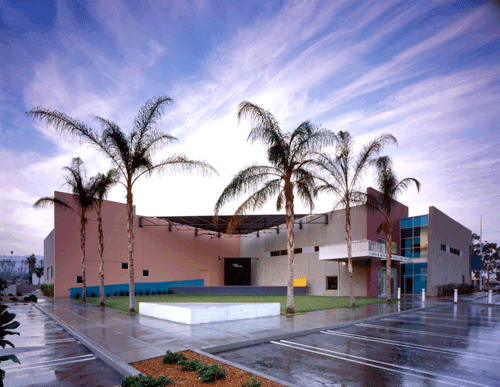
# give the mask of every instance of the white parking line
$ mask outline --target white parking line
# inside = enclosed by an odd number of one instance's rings
[[[318,348],[284,340],[280,340],[280,342],[271,341],[271,343],[288,347],[304,351],[351,362],[389,371],[436,382],[435,377],[449,379],[453,379],[454,381],[437,380],[440,383],[458,386],[464,386],[464,383],[476,385],[484,387],[494,387],[492,386],[478,383],[465,380],[444,375],[437,374],[408,367],[401,366],[374,360],[352,355],[334,351]],[[396,369],[390,368],[389,367],[398,368],[412,372],[407,372]]]
[[[468,319],[458,319],[453,321],[468,321],[471,319],[478,318],[482,318],[487,319],[490,321],[500,322],[500,318],[495,317],[491,317],[491,318],[486,315],[472,316],[474,315],[468,314],[457,314],[456,316],[460,316],[469,317]],[[423,311],[421,312],[415,312],[416,314],[423,315],[431,314],[434,315],[448,316],[448,319],[452,318],[456,319],[455,318],[455,314],[449,313],[443,313],[427,312]]]
[[[93,355],[92,357],[75,360],[62,362],[54,362],[49,364],[34,366],[28,366],[17,370],[18,372],[22,372],[26,370],[38,369],[42,368],[46,368],[58,366],[75,363],[87,361],[96,360],[96,359]],[[11,370],[11,372],[16,372],[16,370]]]
[[[430,326],[444,327],[458,329],[466,329],[469,327],[467,326],[461,326],[445,324],[435,324],[419,321],[414,321],[407,319],[386,318],[381,320],[386,321],[390,321],[406,323],[417,324],[421,325]]]
[[[94,355],[92,354],[88,354],[84,355],[70,357],[66,357],[59,359],[54,359],[39,361],[32,362],[27,364],[25,363],[9,366],[3,368],[6,370],[24,369],[28,367],[41,365],[46,366],[53,365],[54,363],[61,362],[84,359],[89,358],[91,357],[95,359]],[[46,363],[48,364],[43,364]]]
[[[344,337],[347,338],[356,339],[374,342],[415,349],[422,350],[450,355],[454,355],[472,358],[479,359],[492,362],[500,363],[500,358],[498,358],[472,353],[463,352],[450,349],[443,349],[436,347],[410,343],[386,339],[376,338],[360,335],[334,331],[329,330],[327,331],[322,331],[321,333]]]
[[[437,317],[429,316],[425,316],[426,319],[442,320],[451,321],[464,322],[468,322],[471,320],[469,319],[452,319],[453,316],[449,316],[445,318],[443,317]],[[403,318],[408,317],[416,317],[411,315],[409,316],[402,316]],[[419,315],[418,318],[424,317]],[[489,324],[485,324],[485,326],[487,325]]]
[[[437,333],[420,331],[415,330],[411,329],[407,329],[392,327],[377,325],[360,323],[355,325],[357,326],[366,327],[378,329],[398,331],[409,333],[424,335],[435,336],[454,339],[468,341],[466,342],[473,341],[478,341],[490,343],[491,342],[500,342],[495,340],[482,339],[472,338],[467,337],[469,336],[454,335]]]

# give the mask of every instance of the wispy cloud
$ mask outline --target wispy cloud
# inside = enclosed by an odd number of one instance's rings
[[[391,132],[397,136],[400,146],[386,149],[394,157],[400,177],[417,177],[423,184],[421,194],[409,191],[400,198],[414,214],[424,213],[431,204],[473,229],[477,212],[498,214],[498,199],[494,177],[500,169],[496,144],[490,140],[498,136],[499,70],[494,49],[483,50],[500,39],[500,25],[487,6],[456,10],[446,2],[377,2],[324,1],[272,3],[250,18],[235,14],[243,23],[214,31],[207,21],[230,17],[211,2],[166,2],[153,9],[146,5],[136,10],[119,1],[102,1],[87,10],[87,20],[82,23],[67,4],[58,2],[56,27],[46,52],[24,65],[29,67],[15,93],[22,95],[22,105],[12,104],[9,112],[0,109],[0,129],[10,136],[17,133],[1,121],[18,114],[18,127],[29,122],[33,129],[57,146],[54,154],[42,155],[29,149],[17,153],[0,144],[0,176],[3,186],[1,214],[12,220],[0,231],[23,230],[29,242],[12,237],[4,248],[41,253],[43,237],[52,229],[52,210],[32,211],[31,202],[62,187],[61,170],[75,155],[84,158],[91,175],[110,166],[108,161],[92,149],[63,138],[39,123],[31,123],[22,112],[38,105],[60,110],[95,126],[94,115],[109,117],[127,130],[141,105],[153,95],[168,94],[176,103],[167,110],[162,127],[180,138],[180,145],[168,147],[158,154],[158,160],[174,152],[209,161],[222,175],[217,179],[178,176],[146,178],[135,187],[134,199],[140,215],[211,214],[216,200],[229,179],[245,164],[266,162],[263,147],[245,143],[250,123],[235,120],[238,103],[249,99],[272,111],[288,131],[306,119],[334,130],[350,130],[361,145],[382,132]],[[9,46],[16,59],[27,55],[28,49],[18,42]],[[316,211],[329,211],[332,206],[332,198],[319,199]],[[116,187],[110,199],[124,202],[124,192]],[[205,34],[214,34],[206,47],[197,42]],[[492,218],[490,239],[500,231]],[[275,212],[272,202],[261,211]],[[0,92],[0,99],[9,101],[9,94]],[[225,208],[227,214],[235,209],[236,204]],[[298,203],[297,212],[307,212]],[[365,183],[374,183],[369,174]],[[430,17],[441,11],[440,17]]]

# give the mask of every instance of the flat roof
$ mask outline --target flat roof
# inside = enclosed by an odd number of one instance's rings
[[[157,218],[165,221],[202,229],[215,232],[227,233],[227,229],[232,216],[230,215],[220,215],[218,218],[218,224],[215,225],[214,220],[214,216],[158,216]],[[242,235],[279,226],[280,225],[286,223],[286,215],[246,215],[233,233]],[[295,214],[295,220],[308,216],[305,214]]]

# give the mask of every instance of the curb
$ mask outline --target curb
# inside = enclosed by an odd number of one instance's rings
[[[53,314],[45,310],[36,303],[33,303],[37,308],[52,319],[65,330],[72,335],[75,339],[92,352],[99,358],[112,368],[123,376],[128,376],[140,374],[142,373],[110,352],[100,346],[92,340],[77,331],[69,326]]]
[[[259,371],[257,371],[251,368],[231,361],[201,350],[191,349],[191,351],[210,358],[219,362],[229,365],[247,372],[260,377],[280,384],[286,387],[301,387],[297,385],[287,382],[275,377],[271,376]]]
[[[368,322],[382,318],[389,317],[411,313],[417,311],[427,310],[440,307],[443,305],[433,305],[433,306],[396,312],[374,316],[325,326],[312,328],[305,330],[293,332],[272,336],[263,337],[261,338],[248,340],[240,342],[210,347],[204,347],[200,350],[211,354],[215,354],[231,350],[244,348],[244,347],[262,344],[271,341],[276,341],[294,338],[320,332],[324,330],[342,328],[362,322]],[[237,367],[242,368],[238,364]]]

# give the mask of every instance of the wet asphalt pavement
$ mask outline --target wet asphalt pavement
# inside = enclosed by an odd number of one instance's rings
[[[50,386],[73,387],[78,386],[101,387],[112,387],[120,384],[123,377],[92,354],[88,349],[84,347],[46,315],[30,303],[22,304],[9,304],[7,311],[16,314],[15,321],[19,321],[21,325],[13,331],[19,332],[21,336],[13,335],[6,338],[14,344],[15,348],[8,347],[4,349],[0,348],[0,355],[14,353],[22,363],[20,365],[11,361],[2,362],[0,367],[6,371],[4,382],[5,387],[36,386]]]
[[[249,367],[300,386],[482,386],[500,386],[500,307],[491,307],[476,305],[456,305],[452,304],[406,314],[379,319],[366,323],[359,323],[340,329],[330,330],[286,340],[274,341],[246,348],[216,353],[221,357]]]

